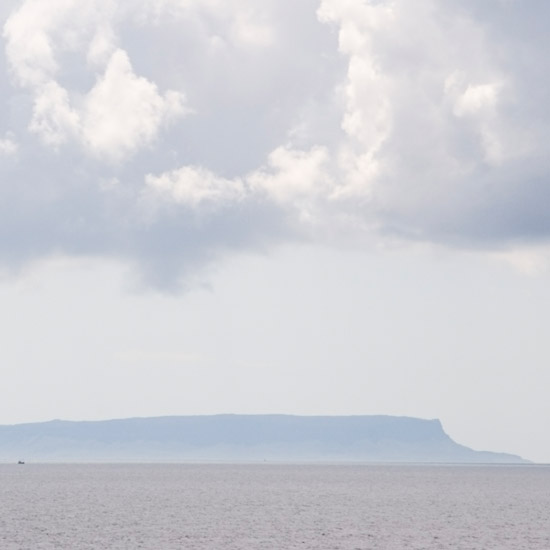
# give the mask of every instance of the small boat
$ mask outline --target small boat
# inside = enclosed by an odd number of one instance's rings
[[[24,465],[25,463],[24,461],[20,460],[18,461],[18,465]]]

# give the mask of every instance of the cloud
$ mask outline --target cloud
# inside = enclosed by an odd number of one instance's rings
[[[33,115],[29,127],[31,132],[39,135],[45,144],[50,145],[56,148],[67,141],[72,136],[76,136],[79,134],[80,118],[78,113],[71,107],[68,92],[54,81],[49,81],[39,89],[34,100]]]
[[[540,200],[540,182],[548,172],[547,158],[540,146],[548,134],[548,119],[542,101],[535,107],[530,89],[548,89],[548,82],[530,68],[544,65],[542,35],[530,36],[528,26],[524,28],[522,53],[518,53],[516,40],[507,40],[505,33],[517,19],[527,19],[518,3],[502,3],[491,12],[483,12],[469,3],[422,0],[413,4],[403,1],[367,3],[324,0],[318,11],[320,20],[339,29],[339,51],[348,58],[348,74],[341,88],[345,107],[342,125],[349,139],[340,150],[342,191],[349,196],[368,197],[367,216],[375,215],[383,231],[404,237],[464,246],[493,246],[497,240],[502,244],[513,235],[518,239],[532,237],[524,233],[526,220],[510,198],[520,194],[527,204]],[[498,37],[494,33],[495,13],[500,26]],[[541,237],[547,237],[546,223],[541,223]],[[541,16],[547,9],[540,3],[536,4]],[[539,114],[524,112],[527,104]],[[532,56],[528,65],[522,63],[528,56]]]
[[[308,151],[296,150],[282,145],[269,154],[267,168],[258,170],[249,176],[248,181],[252,188],[263,191],[273,200],[279,203],[291,205],[302,199],[313,199],[330,191],[332,184],[330,177],[326,170],[329,157],[326,148],[316,147]]]
[[[0,259],[7,268],[53,254],[107,256],[141,266],[143,276],[157,285],[174,286],[180,275],[190,276],[219,257],[298,239],[340,239],[431,243],[507,253],[548,241],[550,224],[545,206],[550,198],[546,144],[550,136],[547,104],[550,82],[544,73],[548,35],[541,23],[550,13],[544,2],[534,2],[528,11],[517,2],[495,2],[490,9],[476,1],[339,0],[267,1],[239,0],[140,0],[130,3],[93,0],[24,0],[2,13],[6,77],[0,87],[4,109],[0,147],[5,182],[0,188],[3,242]]]
[[[201,167],[185,166],[184,167],[156,176],[148,174],[145,179],[147,185],[158,194],[176,202],[196,208],[202,207],[205,203],[223,206],[241,200],[245,197],[245,187],[240,179],[231,180],[217,176],[211,172]]]
[[[317,147],[307,151],[293,149],[288,146],[282,146],[269,153],[266,165],[240,178],[229,179],[221,177],[202,167],[187,166],[157,175],[149,174],[144,178],[149,191],[166,200],[191,207],[196,210],[218,208],[230,208],[236,203],[260,201],[266,199],[278,208],[306,211],[318,200],[325,200],[333,186],[333,182],[327,173],[328,153],[325,148]],[[150,192],[146,197],[153,198]]]
[[[117,49],[111,56],[106,66],[105,72],[84,99],[84,106],[82,118],[82,139],[89,151],[100,158],[110,158],[120,160],[134,153],[145,145],[150,145],[157,135],[161,125],[185,113],[183,94],[169,90],[163,97],[159,94],[155,84],[134,74],[128,55],[123,50]]]
[[[114,4],[108,0],[100,3],[93,0],[53,0],[46,5],[38,0],[28,0],[19,3],[19,7],[10,14],[4,25],[3,34],[6,41],[5,48],[12,75],[19,86],[32,88],[47,83],[61,71],[59,53],[66,51],[77,51],[82,48],[95,27],[102,21],[112,17]]]
[[[39,136],[44,143],[56,149],[70,141],[76,141],[90,154],[104,161],[120,161],[131,156],[154,141],[163,125],[185,114],[184,96],[181,92],[170,90],[161,96],[155,83],[135,74],[127,52],[115,46],[116,40],[112,26],[117,12],[111,2],[100,3],[89,0],[82,2],[55,0],[46,10],[43,3],[29,0],[9,18],[4,27],[7,56],[15,82],[33,94],[33,109],[29,130]],[[59,58],[68,53],[78,53],[100,72],[96,74],[95,83],[88,91],[78,93],[60,84],[58,75],[62,70]]]
[[[13,136],[10,132],[7,132],[4,138],[0,138],[0,155],[8,157],[16,154],[18,150],[18,145]]]

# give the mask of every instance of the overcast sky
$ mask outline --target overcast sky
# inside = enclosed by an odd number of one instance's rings
[[[2,28],[0,138],[0,424],[32,421],[214,413],[389,414],[439,418],[453,439],[478,449],[512,452],[550,463],[550,368],[550,154],[549,3],[544,0],[92,0],[3,0],[0,10]]]

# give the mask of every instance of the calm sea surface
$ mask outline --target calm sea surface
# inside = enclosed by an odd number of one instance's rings
[[[207,549],[211,550],[296,549],[394,550],[409,549],[497,550],[550,549],[550,466],[432,466],[270,465],[9,465],[0,465],[0,550],[83,549]]]

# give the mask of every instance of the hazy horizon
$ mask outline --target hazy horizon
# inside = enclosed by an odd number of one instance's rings
[[[326,419],[332,420],[345,419],[377,419],[395,421],[395,420],[418,421],[431,423],[436,422],[443,434],[448,437],[455,443],[462,446],[461,442],[456,440],[453,435],[447,432],[440,419],[436,418],[422,418],[407,416],[383,415],[363,415],[359,414],[341,415],[304,414],[300,415],[284,413],[250,413],[244,414],[223,412],[210,414],[194,415],[136,416],[121,418],[94,418],[84,419],[55,418],[38,421],[21,422],[10,424],[0,424],[0,428],[4,427],[8,428],[33,425],[39,426],[53,424],[88,424],[103,423],[107,424],[131,421],[154,421],[186,419],[197,419],[202,420],[220,417],[229,417],[259,419],[267,417],[276,417],[317,420]],[[502,453],[520,456],[511,449],[503,450],[485,448],[471,449],[465,446],[471,450],[498,454]],[[391,440],[392,436],[391,431],[387,433],[382,432],[383,437]],[[529,457],[522,456],[521,458],[535,464],[545,464],[541,462],[531,461]]]
[[[140,0],[122,4],[113,0],[6,0],[1,4],[0,109],[0,314],[2,379],[0,425],[65,418],[78,420],[219,413],[274,413],[308,415],[390,415],[440,419],[447,432],[467,447],[515,453],[538,462],[550,462],[549,418],[550,310],[550,174],[547,58],[549,2],[459,0],[302,0]]]
[[[463,445],[446,433],[439,420],[377,415],[330,416],[264,415],[244,415],[222,414],[216,415],[149,417],[95,421],[68,421],[56,420],[39,423],[0,426],[0,461],[13,461],[16,456],[33,463],[48,462],[159,462],[218,461],[229,462],[258,461],[309,462],[314,463],[332,461],[340,463],[472,463],[524,464],[529,462],[528,458],[509,453],[498,453],[488,449],[474,450]]]

